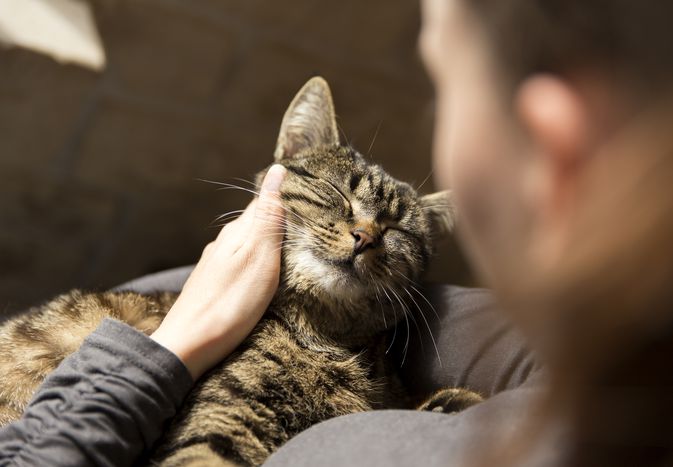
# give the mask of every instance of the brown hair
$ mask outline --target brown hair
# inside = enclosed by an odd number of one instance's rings
[[[463,0],[474,12],[495,46],[494,51],[503,71],[511,82],[515,83],[531,73],[546,72],[561,74],[581,68],[598,69],[641,89],[661,86],[673,77],[673,42],[670,35],[671,20],[673,16],[673,3],[667,0],[636,1],[632,0]]]
[[[615,83],[640,100],[638,115],[592,160],[583,181],[612,187],[581,208],[574,227],[575,249],[554,272],[527,286],[528,296],[517,304],[538,313],[544,308],[548,327],[551,352],[547,354],[552,370],[551,393],[545,419],[561,415],[572,426],[564,465],[667,465],[673,462],[673,245],[673,99],[668,98],[673,76],[672,1],[662,0],[462,0],[471,8],[490,40],[493,53],[511,89],[532,73],[547,72],[563,76],[587,69]]]

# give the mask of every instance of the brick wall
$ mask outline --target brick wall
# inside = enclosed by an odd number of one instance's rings
[[[419,184],[430,172],[432,91],[420,67],[415,48],[420,15],[416,1],[366,0],[94,0],[94,8],[109,62],[103,74],[58,64],[46,57],[22,50],[0,50],[0,309],[15,310],[72,287],[108,287],[145,273],[193,262],[217,230],[209,225],[216,215],[243,206],[248,197],[229,191],[220,191],[196,179],[230,181],[251,176],[270,162],[281,116],[293,95],[308,77],[321,73],[332,85],[342,133],[355,146],[366,153],[379,129],[370,154],[396,176]],[[468,277],[454,247],[446,247],[430,275],[432,279],[464,282]]]

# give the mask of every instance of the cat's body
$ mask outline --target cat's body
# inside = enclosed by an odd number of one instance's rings
[[[0,418],[0,427],[20,417],[35,391],[49,373],[54,370],[64,358],[78,349],[85,337],[95,330],[104,318],[118,319],[148,334],[156,329],[175,299],[175,294],[164,293],[152,296],[143,296],[131,293],[96,293],[86,294],[79,291],[72,291],[40,307],[7,321],[0,326]]]
[[[164,461],[161,465],[176,466],[200,461],[207,465],[220,465],[213,460],[220,456],[239,465],[259,465],[275,450],[298,433],[321,421],[341,415],[380,408],[392,408],[404,398],[392,398],[399,391],[383,366],[384,343],[359,351],[350,350],[341,347],[302,342],[281,320],[266,317],[237,351],[198,384],[187,400],[188,411],[182,411],[174,420],[154,459]]]
[[[407,297],[416,304],[414,284],[430,255],[432,235],[449,229],[452,218],[446,193],[421,197],[408,185],[394,179],[352,149],[339,145],[330,90],[322,79],[313,79],[300,91],[285,115],[275,159],[289,170],[280,190],[286,216],[280,287],[264,317],[250,335],[234,353],[199,380],[147,462],[165,465],[256,465],[294,435],[316,423],[340,415],[374,409],[408,406],[408,401],[385,359],[387,330],[404,316]],[[75,291],[0,327],[0,371],[6,377],[0,384],[0,424],[18,418],[41,380],[90,333],[105,316],[120,319],[150,334],[156,328],[176,297],[166,294],[148,298],[132,293],[84,294]],[[475,400],[469,392],[455,391],[434,400],[452,400],[454,409]],[[441,402],[426,406],[435,409]]]

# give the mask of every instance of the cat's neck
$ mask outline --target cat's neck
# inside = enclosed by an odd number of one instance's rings
[[[384,330],[385,324],[381,322],[381,315],[374,312],[379,306],[375,300],[367,298],[356,301],[346,300],[341,300],[318,293],[313,289],[303,289],[285,284],[281,284],[279,291],[274,298],[268,310],[286,323],[294,331],[298,338],[306,344],[331,347],[336,346],[349,349],[356,349],[365,347],[371,342],[372,338]]]

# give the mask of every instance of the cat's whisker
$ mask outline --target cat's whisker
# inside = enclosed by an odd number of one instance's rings
[[[448,204],[439,204],[435,205],[429,205],[423,206],[419,209],[426,211],[424,210],[431,210],[435,209],[440,208],[450,209],[452,206]]]
[[[285,215],[287,216],[291,216],[299,220],[308,225],[313,225],[311,226],[319,227],[319,225],[313,220],[306,217],[291,209],[285,209]]]
[[[271,251],[273,252],[270,253],[274,254],[280,251],[289,246],[290,247],[298,247],[303,246],[305,245],[295,244],[283,244],[281,243],[278,247]]]
[[[421,345],[421,349],[423,346],[422,337],[420,333],[420,329],[415,319],[408,308],[403,301],[399,296],[392,288],[388,287],[388,289],[393,295],[401,305],[403,313],[407,326],[407,335],[404,348],[404,354],[403,359],[401,365],[403,365],[408,351],[410,338],[410,329],[409,318],[411,318],[415,325]]]
[[[293,227],[289,227],[281,225],[281,227],[276,223],[268,222],[261,225],[265,233],[260,236],[260,238],[266,238],[275,236],[279,235],[277,229],[280,227],[287,233],[288,232],[295,234],[300,233],[293,230],[292,231]]]
[[[290,247],[295,247],[299,249],[302,249],[308,247],[314,247],[317,245],[304,242],[295,241],[291,241],[291,242],[281,244],[281,247],[292,246]]]
[[[286,239],[288,238],[284,239],[281,242],[282,245],[303,245],[307,243],[308,242],[302,241],[301,241],[298,239]]]
[[[282,249],[286,247],[284,245],[280,245],[280,246],[270,252],[271,254],[275,254],[279,251],[284,250]]]
[[[219,216],[211,222],[208,226],[208,228],[216,228],[220,229],[224,227],[234,221],[238,219],[242,214],[242,212],[240,213],[235,212],[232,212]]]
[[[367,156],[370,156],[374,145],[380,130],[383,120],[380,120],[375,131],[374,135],[367,152]]]
[[[393,335],[391,342],[385,353],[387,355],[393,347],[397,333],[397,319],[395,319],[395,321]],[[393,307],[393,310],[395,314],[395,318],[396,318],[396,313]]]
[[[399,286],[403,287],[413,282],[406,276],[395,268],[391,266],[388,267],[388,272],[391,277],[393,274],[397,274],[397,275],[400,280],[398,283]]]
[[[403,348],[403,357],[400,366],[401,367],[403,366],[407,356],[409,346],[410,334],[410,326],[409,321],[406,314],[404,314],[404,316],[406,324],[407,331],[405,344]]]
[[[211,225],[216,224],[214,223],[224,221],[226,220],[230,221],[232,217],[234,218],[238,218],[246,210],[234,210],[218,216],[214,219]]]
[[[401,272],[397,270],[391,269],[391,271],[395,272],[405,280],[412,289],[415,292],[425,301],[433,312],[438,321],[442,321],[438,313],[435,308],[432,304],[427,298],[416,286],[420,286],[413,280],[409,278]]]
[[[421,190],[421,189],[428,181],[432,176],[433,174],[433,169],[431,169],[429,173],[420,185],[416,188],[415,189],[417,192]]]
[[[384,328],[387,329],[387,322],[384,310],[379,297],[378,294],[378,287],[375,283],[374,277],[373,276],[371,272],[369,272],[370,279],[371,283],[375,286],[375,291],[374,289],[375,296],[380,306],[384,324]]]
[[[304,227],[304,226],[313,228],[314,229],[319,229],[324,230],[326,229],[322,228],[317,224],[313,221],[309,219],[302,219],[298,217],[297,218],[302,222],[292,224],[298,227]]]
[[[267,219],[269,219],[275,221],[280,221],[287,224],[294,225],[299,225],[294,222],[287,217],[289,216],[274,213],[270,213],[266,215]]]
[[[421,348],[423,348],[423,341],[422,336],[421,329],[414,315],[411,311],[407,303],[391,288],[390,290],[397,299],[399,300],[403,307],[405,314],[407,314],[415,326],[417,335],[421,344]]]
[[[301,215],[291,210],[287,209],[285,211],[286,217],[288,216],[292,216],[297,219],[299,220],[306,225],[308,225],[319,228],[320,227],[316,222]]]
[[[386,296],[393,310],[395,310],[395,305],[393,301],[387,291],[385,286],[384,284],[381,288],[381,289]]]
[[[352,146],[351,142],[348,138],[345,132],[345,131],[341,125],[337,123],[339,133],[340,133],[347,146]]]
[[[220,220],[230,215],[235,214],[240,214],[246,211],[244,209],[240,209],[238,210],[233,210],[226,213],[220,215],[215,218],[215,220]]]
[[[218,191],[235,190],[242,191],[253,194],[254,196],[258,196],[258,194],[256,191],[242,187],[236,186],[223,186],[217,189]]]
[[[244,191],[252,194],[258,197],[259,192],[255,190],[244,187],[234,184],[224,182],[220,182],[204,179],[196,179],[199,181],[216,185],[220,186],[220,190],[234,189]]]
[[[279,247],[282,248],[289,246],[305,248],[308,247],[316,247],[317,245],[308,241],[302,241],[291,239],[293,240],[284,240],[280,242]]]
[[[242,215],[243,214],[234,216],[231,217],[226,219],[221,222],[217,223],[212,223],[207,227],[210,228],[214,228],[221,229],[233,223],[239,219]]]
[[[309,234],[309,232],[296,225],[282,225],[281,227],[285,230],[285,235],[291,238],[301,238],[308,241],[309,239],[313,244],[317,244],[317,239],[313,236]],[[277,224],[273,224],[269,223],[268,226],[271,232],[266,236],[273,236],[277,235],[276,229],[278,228]]]
[[[215,224],[210,225],[206,228],[212,229],[216,229],[220,230],[225,227],[233,221],[229,221],[227,222],[226,222]]]
[[[280,225],[287,233],[291,233],[296,235],[300,235],[302,236],[307,233],[307,232],[300,227],[296,225],[292,224],[281,224]],[[265,227],[269,227],[270,229],[274,229],[273,235],[275,235],[275,229],[279,226],[277,222],[269,221],[263,224]]]
[[[236,218],[240,217],[247,209],[238,209],[236,210],[227,212],[216,217],[213,221],[213,223],[224,220],[230,216]],[[269,214],[268,217],[275,220],[279,220],[284,223],[289,223],[289,221],[283,216],[276,214]],[[227,225],[226,224],[216,224],[219,225]],[[283,224],[286,225],[288,224]]]
[[[426,326],[432,342],[436,353],[440,368],[443,366],[436,342],[429,324],[421,308],[406,287],[404,289],[414,303]]]
[[[417,289],[412,283],[410,286],[430,307],[438,321],[442,321],[438,313],[435,308],[432,304],[421,291]]]
[[[210,227],[215,227],[222,228],[226,226],[240,218],[240,214],[239,216],[232,216],[228,218],[224,219],[217,223],[212,223],[211,222]]]
[[[310,247],[318,248],[320,246],[310,237],[303,237],[300,239],[288,239],[286,238],[281,241],[279,247],[273,250],[274,255],[278,251],[284,248],[289,247],[305,248]],[[262,237],[262,238],[274,236],[277,234],[273,233]]]
[[[398,321],[395,308],[389,296],[388,299],[390,301],[392,310],[394,315],[394,327],[393,334],[390,345],[388,347],[385,353],[387,355],[393,347],[397,334],[397,327]],[[378,292],[383,289],[376,284],[375,285],[377,291],[376,295],[379,302],[383,311],[383,305],[379,297]],[[385,288],[383,290],[385,293]]]
[[[293,229],[301,229],[302,225],[294,222],[288,219],[287,217],[275,214],[269,214],[267,219],[262,219],[261,221],[266,223],[270,225],[277,226],[279,221],[282,226],[288,230]],[[300,232],[304,232],[304,230],[297,230]]]
[[[442,366],[442,362],[435,339],[428,321],[421,307],[406,287],[402,287],[413,302],[425,324],[434,347],[440,367]],[[395,269],[391,268],[389,270],[404,279],[411,288],[424,299],[433,311],[439,321],[439,316],[435,309],[429,301],[413,284],[414,282],[401,272]],[[421,338],[421,347],[423,347],[422,340]],[[418,324],[414,321],[418,328]],[[411,315],[411,316],[413,320],[413,315]]]
[[[243,178],[235,177],[231,179],[249,184],[250,185],[255,188],[257,187],[256,183],[252,181]]]
[[[275,253],[288,247],[292,247],[294,248],[301,247],[305,246],[303,244],[299,244],[294,242],[288,243],[281,242],[277,247],[272,250],[272,253],[276,254]]]
[[[405,319],[407,333],[406,334],[406,339],[405,344],[403,348],[403,356],[402,361],[400,366],[403,366],[407,354],[410,336],[410,327],[408,319],[406,313],[402,312]],[[394,311],[395,309],[394,304],[387,291],[387,287],[385,285],[381,287],[390,302]],[[396,333],[396,328],[395,331]]]

